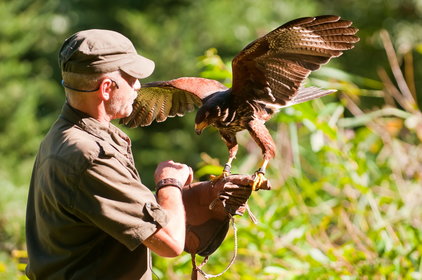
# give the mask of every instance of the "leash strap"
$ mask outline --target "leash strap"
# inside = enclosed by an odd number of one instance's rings
[[[196,263],[195,254],[191,254],[192,260],[192,264],[193,268],[192,273],[192,280],[209,279],[218,277],[224,274],[233,264],[234,263],[237,256],[238,244],[237,232],[237,228],[235,224],[233,216],[230,216],[230,223],[232,226],[234,233],[234,253],[232,258],[230,262],[226,268],[220,273],[213,275],[214,274],[209,274],[203,271],[202,268],[208,261],[209,257],[210,256],[206,256],[199,266]],[[199,277],[203,276],[202,277],[204,278],[197,278]]]

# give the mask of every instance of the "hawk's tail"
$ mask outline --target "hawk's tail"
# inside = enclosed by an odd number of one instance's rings
[[[289,106],[305,102],[314,99],[322,97],[333,93],[337,91],[338,90],[325,90],[315,87],[306,87],[308,88],[301,87],[299,90],[298,94],[289,102],[288,103]]]

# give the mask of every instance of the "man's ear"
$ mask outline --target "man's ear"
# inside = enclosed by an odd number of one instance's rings
[[[110,98],[110,94],[112,90],[112,87],[113,83],[111,79],[105,78],[107,79],[102,80],[101,84],[100,85],[100,93],[103,100],[108,101]]]

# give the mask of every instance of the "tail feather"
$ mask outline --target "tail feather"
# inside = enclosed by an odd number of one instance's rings
[[[331,94],[337,91],[338,90],[326,90],[315,87],[309,87],[305,88],[303,87],[299,89],[299,93],[289,102],[285,105],[289,106],[301,103],[318,98]]]

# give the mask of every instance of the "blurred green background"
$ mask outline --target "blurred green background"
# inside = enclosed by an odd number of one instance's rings
[[[64,99],[57,59],[57,52],[65,38],[82,29],[101,28],[116,30],[131,38],[140,53],[156,61],[156,72],[146,81],[166,80],[182,76],[201,76],[218,79],[230,86],[230,63],[232,58],[251,41],[293,18],[326,14],[336,14],[353,21],[362,39],[355,48],[311,75],[307,83],[321,87],[339,89],[335,95],[285,109],[268,123],[278,148],[278,155],[270,164],[267,175],[274,190],[254,192],[249,205],[260,222],[255,226],[246,216],[237,218],[239,246],[237,261],[220,279],[422,279],[422,113],[422,4],[422,0],[336,0],[260,0],[231,1],[227,0],[155,0],[86,1],[76,0],[0,0],[0,279],[24,279],[25,255],[24,221],[26,198],[32,167],[39,143],[59,113]],[[195,136],[193,129],[194,112],[182,118],[174,118],[149,127],[130,130],[122,128],[131,136],[136,163],[144,183],[151,187],[153,172],[158,161],[171,159],[187,163],[193,167],[198,178],[205,179],[211,173],[219,172],[227,157],[227,150],[215,130],[209,129],[201,136]],[[191,267],[189,254],[173,259],[154,258],[154,272],[162,279],[188,279]],[[233,168],[234,172],[251,173],[255,171],[260,158],[260,150],[247,134],[239,133],[241,147]],[[233,253],[233,232],[203,269],[208,272],[220,273],[228,263]]]

